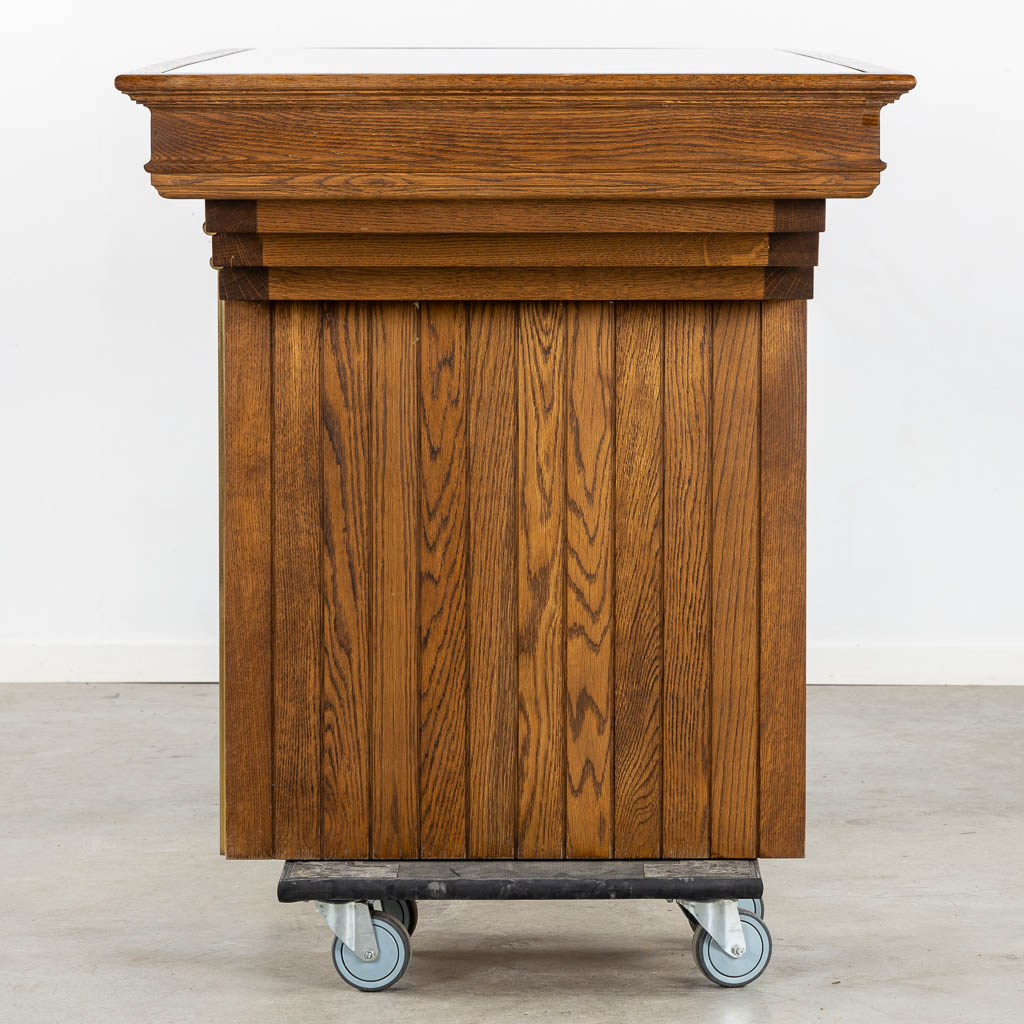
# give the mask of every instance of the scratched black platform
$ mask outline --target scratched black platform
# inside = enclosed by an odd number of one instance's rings
[[[619,899],[641,898],[734,899],[760,897],[764,891],[757,860],[493,861],[286,861],[278,886],[278,899],[284,903],[314,900],[329,902],[391,898],[406,899]]]

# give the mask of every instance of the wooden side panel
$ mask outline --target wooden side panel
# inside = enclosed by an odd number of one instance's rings
[[[517,525],[517,350],[515,306],[503,303],[481,303],[468,306],[467,351],[469,366],[468,569],[468,738],[470,763],[468,773],[468,856],[476,858],[510,858],[515,855],[517,826]]]
[[[324,617],[321,799],[324,858],[357,858],[369,856],[370,739],[369,732],[369,574],[370,570],[369,503],[369,388],[370,322],[369,307],[363,304],[325,305],[321,371],[321,434],[323,469],[323,613]]]
[[[273,721],[271,512],[272,354],[270,305],[265,303],[227,302],[223,304],[222,362],[221,595],[223,807],[224,851],[228,857],[269,858],[274,855],[272,812]]]
[[[662,827],[662,761],[663,441],[663,305],[659,303],[623,303],[616,306],[616,406],[617,436],[615,497],[615,666],[614,723],[615,857],[659,857]]]
[[[427,303],[422,306],[419,357],[419,450],[420,464],[419,597],[420,855],[427,858],[462,858],[466,856],[466,716],[467,658],[466,639],[467,452],[466,441],[466,318],[464,305],[455,303]]]
[[[664,744],[664,798],[663,857],[700,858],[709,856],[708,704],[710,681],[710,461],[711,307],[704,303],[672,303],[665,306],[665,555],[664,652],[665,666],[663,722]]]
[[[614,426],[615,375],[614,370],[614,311],[611,303],[570,304],[567,310],[566,575],[566,857],[573,858],[612,856],[612,783],[611,760],[613,681],[613,540]]]
[[[417,666],[417,519],[418,513],[417,312],[413,304],[385,303],[372,307],[371,373],[372,493],[371,510],[373,559],[370,637],[371,685],[371,737],[374,775],[371,785],[371,854],[378,858],[416,858],[419,852]]]
[[[320,567],[322,551],[321,523],[320,350],[320,305],[307,303],[277,303],[273,310],[274,390],[273,475],[274,766],[274,830],[276,855],[294,858],[321,856],[320,813],[322,617]]]
[[[805,802],[805,536],[806,495],[806,303],[798,301],[764,303],[762,309],[761,470],[760,779],[758,856],[768,857],[802,857],[804,850]]]
[[[565,800],[564,669],[565,562],[564,555],[565,513],[565,306],[560,303],[527,303],[519,306],[519,578],[518,855],[525,858],[557,858],[563,856]]]
[[[758,748],[759,486],[759,417],[760,305],[753,303],[724,303],[716,307],[712,343],[713,412],[712,417],[712,548],[711,837],[712,857],[749,857],[757,854]]]

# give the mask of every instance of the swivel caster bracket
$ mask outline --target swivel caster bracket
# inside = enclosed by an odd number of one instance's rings
[[[694,901],[677,899],[678,905],[709,933],[714,942],[730,957],[738,959],[746,954],[746,943],[739,911],[739,900]]]
[[[316,901],[315,906],[337,938],[365,962],[373,962],[377,960],[380,953],[373,926],[370,909],[367,903],[359,902],[331,903]]]

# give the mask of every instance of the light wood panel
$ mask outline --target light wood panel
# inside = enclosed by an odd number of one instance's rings
[[[373,307],[373,333],[371,410],[373,495],[370,648],[371,672],[371,728],[374,774],[371,784],[371,848],[374,858],[408,858],[418,856],[419,844],[418,613],[417,584],[419,495],[418,491],[417,310],[410,304],[384,303]]]
[[[564,637],[565,613],[565,371],[566,317],[563,303],[523,303],[519,309],[519,455],[518,532],[519,536],[518,769],[518,855],[527,858],[562,857],[564,849],[565,777],[565,660]]]
[[[323,856],[330,858],[366,857],[369,850],[370,794],[371,790],[369,618],[370,614],[370,359],[374,340],[370,307],[364,304],[330,304],[324,309],[321,357],[321,428],[323,475],[322,507],[324,528],[322,573],[323,639],[322,748],[321,785]]]
[[[272,365],[271,312],[270,304],[225,302],[222,311],[221,366],[221,674],[223,762],[222,816],[224,852],[231,857],[267,858],[274,855],[272,804],[273,760],[273,716],[271,511]]]
[[[616,426],[615,527],[615,617],[614,760],[615,828],[614,853],[617,858],[660,856],[662,823],[662,687],[663,665],[662,634],[663,569],[663,305],[623,303],[616,305],[615,334]]]
[[[799,302],[765,303],[762,308],[761,438],[761,600],[759,726],[759,855],[767,857],[803,857],[805,812],[805,636],[806,439],[806,305]]]
[[[338,303],[226,304],[223,414],[239,447],[225,442],[224,473],[232,491],[224,510],[225,740],[225,847],[231,856],[570,858],[800,855],[803,825],[803,694],[804,306],[802,302]],[[250,518],[266,522],[266,531],[244,529]]]
[[[711,675],[711,856],[716,857],[746,856],[757,848],[758,686],[759,513],[760,307],[752,303],[722,303],[715,308],[712,336],[712,414]]]
[[[274,844],[278,856],[313,857],[320,855],[321,723],[320,719],[322,626],[320,565],[322,550],[320,494],[321,490],[320,305],[307,303],[278,303],[273,310],[273,545],[274,787],[273,798]]]
[[[566,463],[566,857],[611,857],[613,828],[612,807],[613,611],[613,537],[615,362],[614,311],[611,303],[570,304],[567,310]]]
[[[506,303],[470,304],[467,316],[467,349],[470,372],[469,388],[468,611],[467,621],[469,665],[468,714],[468,856],[482,858],[510,858],[515,855],[518,818],[517,718],[518,712],[518,572],[517,491],[518,356],[516,307]]]
[[[713,307],[703,303],[673,303],[665,305],[665,504],[664,617],[663,796],[664,800],[663,855],[667,857],[708,857],[710,850],[709,700],[711,680],[710,634],[711,456],[711,346]]]
[[[462,304],[426,303],[421,306],[419,356],[419,617],[420,849],[424,858],[461,858],[466,856],[467,725],[466,716],[467,662],[466,565],[467,550],[466,315]]]

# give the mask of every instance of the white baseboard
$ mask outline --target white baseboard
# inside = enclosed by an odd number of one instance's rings
[[[945,685],[1024,685],[1024,645],[991,645],[985,646],[924,644],[886,645],[832,643],[809,645],[807,656],[807,680],[812,684]]]
[[[806,661],[809,684],[972,685],[1024,685],[1024,646],[905,645],[833,644],[810,644]],[[181,645],[26,645],[0,640],[0,682],[215,682],[219,676],[217,644]]]
[[[219,675],[219,654],[217,644],[143,645],[92,644],[88,645],[26,645],[0,641],[0,682],[217,682]]]

